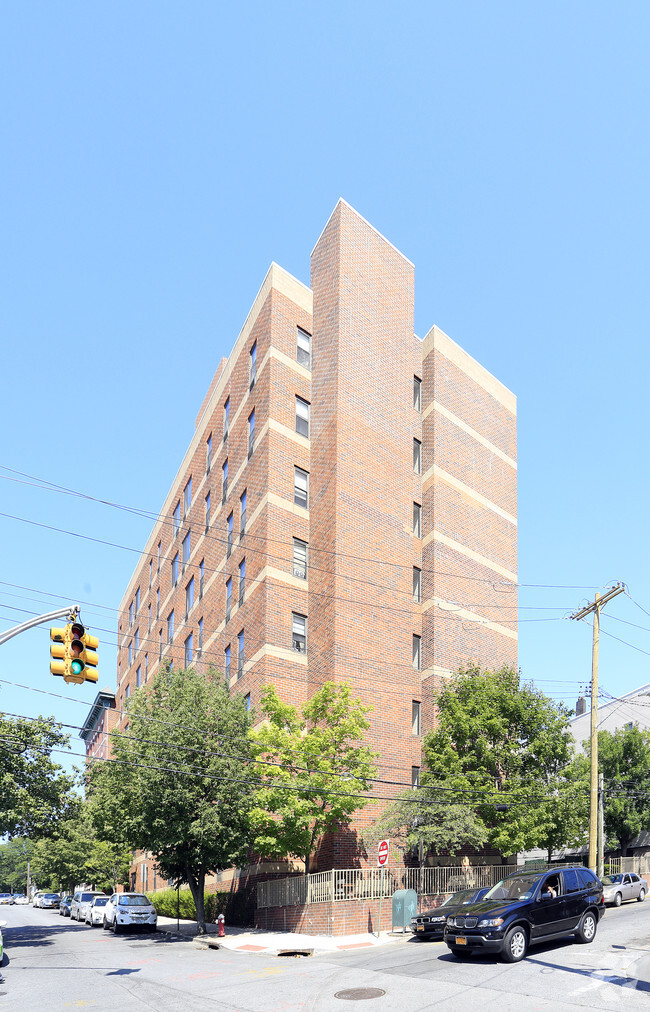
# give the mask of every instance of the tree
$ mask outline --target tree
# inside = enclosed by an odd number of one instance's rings
[[[363,835],[364,844],[368,847],[376,845],[382,839],[389,838],[407,851],[416,852],[422,847],[425,851],[432,850],[437,853],[453,853],[466,845],[478,848],[486,842],[487,831],[482,821],[468,805],[447,800],[435,784],[408,791],[390,805]]]
[[[438,718],[437,727],[425,737],[423,744],[424,771],[420,782],[445,787],[456,800],[471,806],[488,829],[488,842],[504,855],[549,843],[566,805],[559,801],[553,808],[552,799],[569,795],[563,772],[572,758],[573,744],[568,727],[569,711],[520,679],[518,672],[506,667],[492,673],[470,665],[442,687],[435,696]],[[498,811],[497,805],[509,805],[505,814]]]
[[[71,892],[81,884],[91,883],[98,889],[116,889],[118,884],[127,884],[130,861],[130,852],[128,847],[120,843],[109,843],[98,839],[93,828],[87,803],[81,807],[77,818],[58,825],[55,837],[39,840],[34,845],[32,861],[32,875],[38,884]]]
[[[113,760],[94,764],[89,770],[87,786],[93,821],[101,839],[151,851],[163,877],[188,883],[195,903],[199,933],[205,933],[204,887],[206,874],[234,866],[246,858],[250,844],[249,814],[252,803],[251,782],[256,778],[251,763],[250,717],[242,694],[230,695],[215,671],[200,676],[192,669],[174,671],[163,668],[147,686],[135,692],[128,704],[128,729],[110,734]]]
[[[598,735],[599,767],[604,776],[605,791],[604,819],[606,836],[618,839],[622,855],[626,856],[629,845],[642,829],[650,827],[650,731],[639,729],[638,724],[631,727],[622,728],[613,733],[601,730]],[[585,750],[589,743],[584,742]]]
[[[27,886],[27,867],[33,856],[34,844],[29,838],[15,837],[4,844],[0,845],[0,888],[4,891],[8,890],[12,892],[19,891],[26,892]]]
[[[267,684],[262,693],[261,710],[266,720],[253,736],[257,757],[269,765],[260,767],[262,782],[251,814],[255,851],[275,859],[292,856],[304,859],[306,875],[316,842],[322,834],[348,824],[353,814],[369,802],[362,796],[371,789],[371,780],[376,774],[376,754],[361,741],[369,725],[365,715],[371,709],[352,697],[349,684],[328,682],[304,705],[301,715],[295,707],[280,700],[274,687]]]
[[[0,713],[0,836],[36,838],[52,834],[60,822],[71,816],[80,801],[74,791],[75,777],[67,774],[52,758],[52,751],[67,748],[69,738],[51,718],[39,717],[35,720],[12,718]]]

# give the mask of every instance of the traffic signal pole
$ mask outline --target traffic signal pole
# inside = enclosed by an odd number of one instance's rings
[[[29,629],[52,620],[67,617],[69,618],[71,622],[75,620],[80,610],[78,606],[68,606],[65,608],[57,610],[28,620],[0,634],[0,646],[15,636]]]

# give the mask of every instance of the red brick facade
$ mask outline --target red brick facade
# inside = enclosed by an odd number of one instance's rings
[[[340,200],[313,251],[311,290],[273,264],[228,359],[221,362],[197,417],[195,433],[121,604],[117,690],[118,708],[138,683],[145,684],[162,660],[224,670],[226,648],[231,647],[229,686],[258,703],[263,684],[271,680],[284,698],[300,705],[326,680],[350,681],[357,696],[373,706],[368,743],[382,754],[379,776],[408,785],[420,761],[420,733],[432,725],[431,689],[461,663],[516,664],[516,410],[515,397],[435,326],[422,341],[413,335],[413,265],[346,203]],[[345,867],[362,860],[355,831],[377,813],[375,805],[348,831],[327,842],[319,856],[319,867]],[[294,468],[309,473],[308,508],[295,502]],[[292,615],[307,619],[306,651],[295,649]],[[306,580],[294,560],[294,538],[309,545]],[[299,331],[311,335],[311,361],[298,354]],[[309,413],[309,434],[302,434],[296,406]],[[414,704],[421,704],[422,727],[414,727]],[[243,663],[238,664],[238,636],[244,631]],[[240,565],[245,559],[245,584],[240,605]],[[189,536],[190,551],[183,565],[183,541]],[[245,528],[242,532],[242,495],[246,493]],[[223,495],[223,466],[227,459],[228,481]],[[226,580],[232,580],[228,614]],[[416,404],[414,380],[421,381]],[[183,498],[191,478],[191,497]]]

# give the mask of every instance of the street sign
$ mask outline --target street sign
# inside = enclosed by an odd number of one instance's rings
[[[382,840],[378,845],[377,863],[380,868],[387,864],[389,855],[389,840]]]

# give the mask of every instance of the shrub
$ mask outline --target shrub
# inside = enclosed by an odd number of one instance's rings
[[[205,921],[215,923],[219,913],[223,913],[227,924],[246,926],[253,924],[255,905],[255,896],[253,888],[234,892],[205,893]],[[186,888],[178,891],[178,900],[176,889],[169,889],[147,893],[159,916],[174,918],[178,916],[183,919],[196,920],[196,909],[190,890]]]

